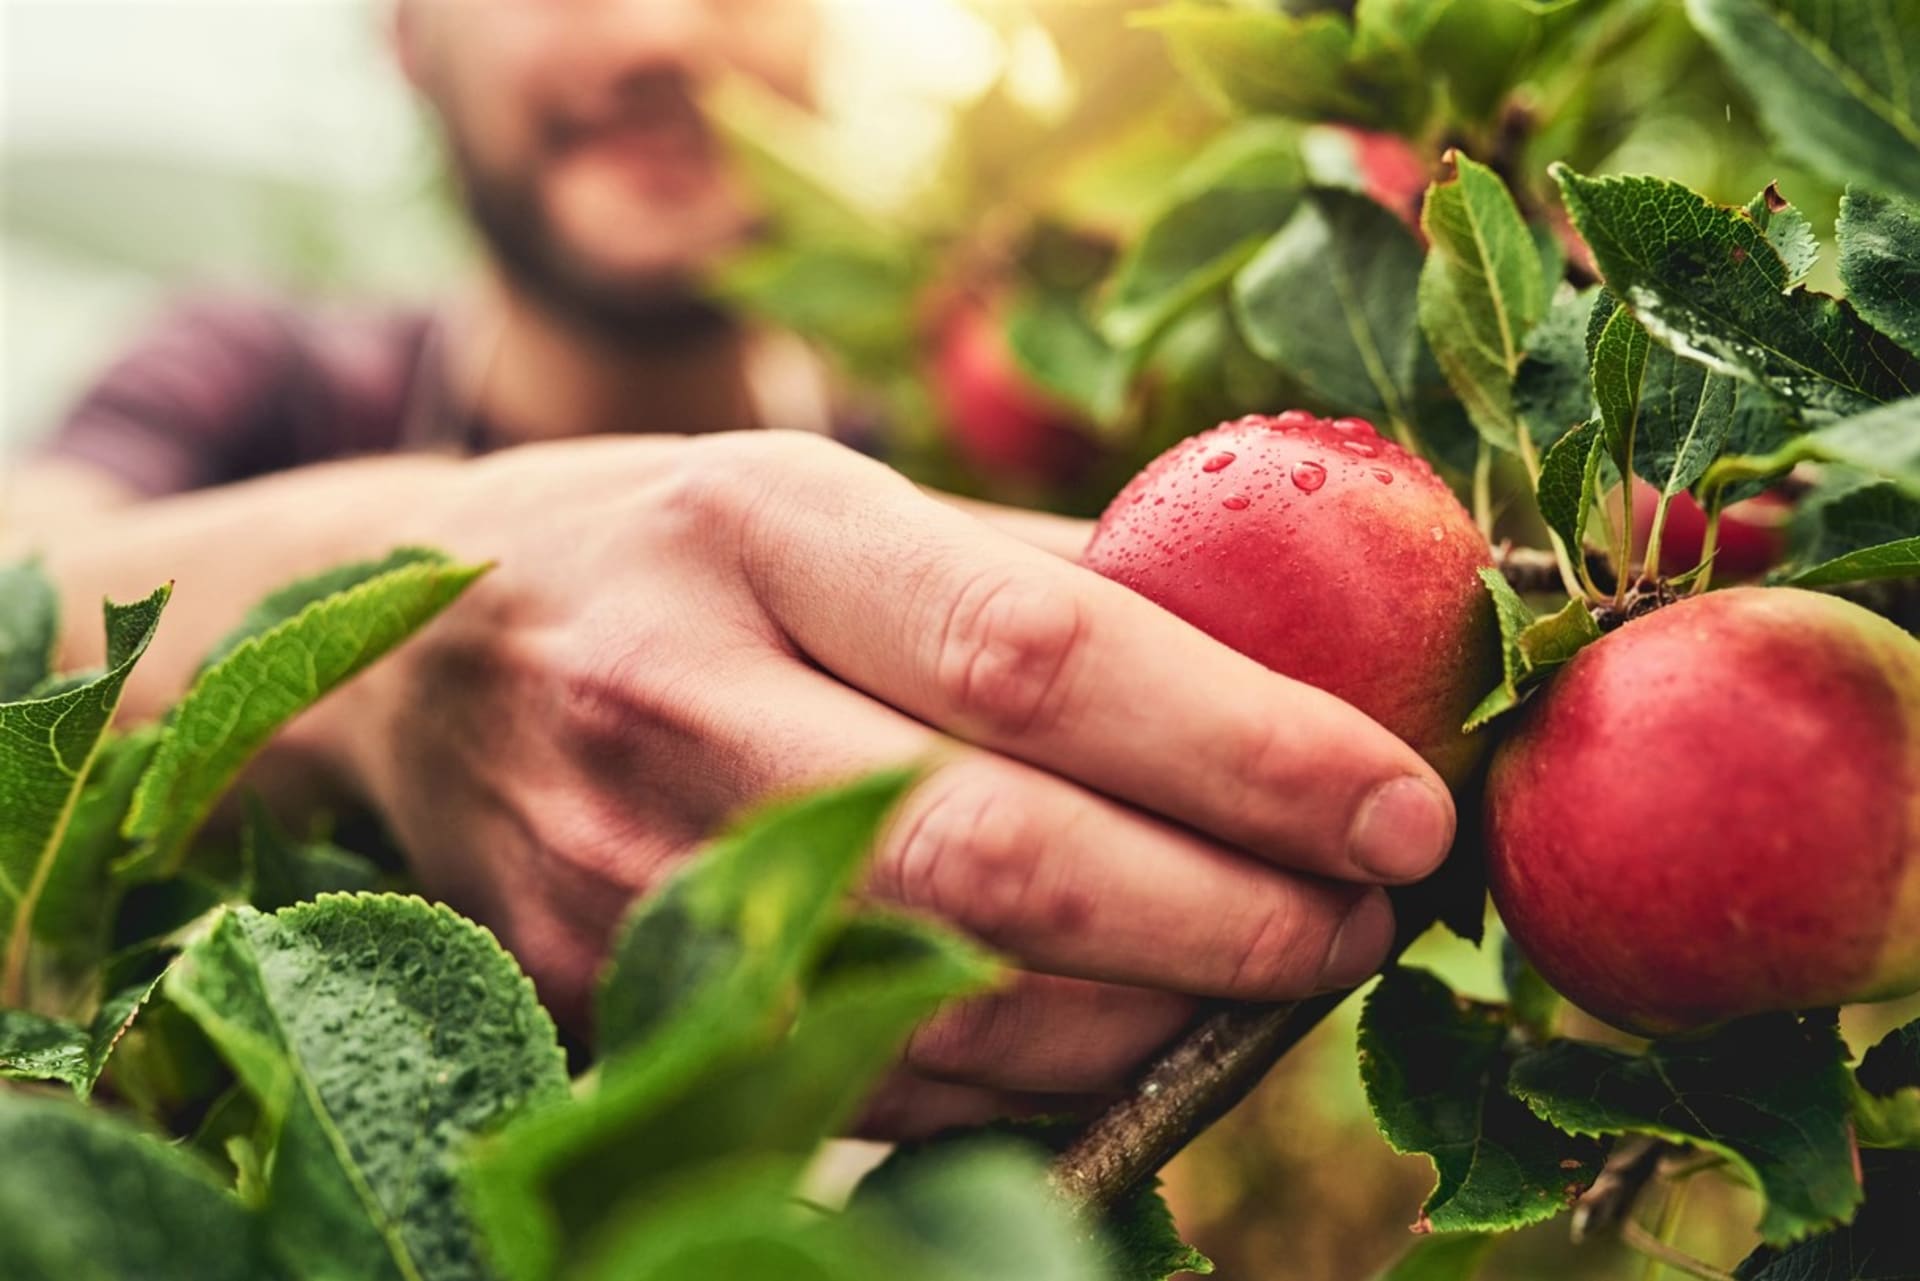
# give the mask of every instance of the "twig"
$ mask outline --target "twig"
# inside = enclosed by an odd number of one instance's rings
[[[1702,1281],[1738,1281],[1733,1274],[1715,1267],[1664,1242],[1631,1219],[1621,1224],[1621,1238],[1631,1248],[1669,1267]]]
[[[1573,1210],[1571,1232],[1576,1243],[1600,1233],[1616,1230],[1629,1221],[1640,1196],[1660,1170],[1662,1161],[1678,1149],[1663,1141],[1645,1138],[1623,1140],[1616,1146],[1593,1184],[1576,1202]]]
[[[1146,1072],[1131,1094],[1096,1119],[1055,1159],[1049,1175],[1055,1188],[1077,1206],[1107,1206],[1155,1172],[1204,1129],[1240,1101],[1270,1068],[1347,994],[1341,993],[1302,1002],[1226,1005],[1205,1016]]]

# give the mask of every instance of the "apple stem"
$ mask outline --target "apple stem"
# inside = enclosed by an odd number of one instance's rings
[[[1478,445],[1472,483],[1472,501],[1474,518],[1483,538],[1491,542],[1493,535],[1493,518],[1491,500],[1491,476],[1493,457],[1491,445],[1483,438]]]
[[[1660,574],[1663,535],[1672,495],[1662,488],[1655,510],[1644,554],[1643,575],[1654,576]]]

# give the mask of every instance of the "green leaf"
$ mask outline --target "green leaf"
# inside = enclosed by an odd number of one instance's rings
[[[1869,322],[1911,352],[1920,352],[1920,202],[1882,196],[1850,186],[1841,202],[1837,235],[1840,249],[1839,270],[1852,304]]]
[[[1909,1281],[1920,1276],[1920,1233],[1913,1230],[1920,1217],[1920,1152],[1864,1152],[1861,1157],[1867,1199],[1852,1224],[1783,1250],[1762,1246],[1739,1265],[1734,1274],[1738,1281]]]
[[[1502,639],[1503,681],[1478,704],[1462,728],[1469,733],[1517,706],[1524,694],[1570,660],[1585,646],[1601,635],[1584,601],[1574,598],[1554,614],[1537,617],[1497,569],[1483,568],[1478,572],[1493,599]]]
[[[1515,1022],[1537,1040],[1544,1041],[1552,1037],[1559,1012],[1566,1002],[1526,958],[1510,935],[1501,936],[1501,971],[1511,1013]]]
[[[1536,450],[1545,451],[1567,434],[1596,417],[1598,411],[1594,400],[1585,335],[1599,290],[1593,287],[1579,292],[1563,286],[1544,317],[1527,336],[1524,357],[1515,378],[1512,395],[1514,409]]]
[[[1745,205],[1745,212],[1765,234],[1786,268],[1788,285],[1801,283],[1816,264],[1819,256],[1819,242],[1806,215],[1782,196],[1776,183],[1770,185]]]
[[[316,898],[325,893],[351,893],[377,890],[381,879],[379,870],[368,858],[321,840],[297,841],[281,828],[257,797],[249,794],[246,821],[241,834],[243,860],[250,872],[249,903],[262,911],[272,911]]]
[[[1222,286],[1259,246],[1287,222],[1300,201],[1303,178],[1295,126],[1251,119],[1217,138],[1174,181],[1172,194],[1120,259],[1099,324],[1108,341],[1120,349],[1142,346],[1201,299]]]
[[[1060,401],[1068,411],[1102,423],[1117,417],[1124,404],[1129,362],[1107,344],[1085,313],[1081,299],[1065,292],[1040,290],[1021,293],[1010,304],[1006,320],[1006,342],[1020,368],[1043,390]]]
[[[1920,0],[1687,0],[1688,13],[1738,81],[1746,87],[1767,127],[1789,151],[1836,182],[1858,181],[1869,187],[1920,197]]]
[[[237,908],[178,959],[165,982],[166,995],[201,1027],[263,1107],[275,1141],[265,1212],[276,1239],[317,1275],[393,1278],[489,1277],[473,1220],[457,1195],[457,1178],[470,1141],[525,1111],[564,1100],[568,1082],[554,1027],[525,977],[487,932],[442,907],[404,896],[330,896],[271,915]]]
[[[1598,499],[1600,464],[1608,446],[1603,421],[1597,417],[1568,433],[1548,449],[1541,461],[1537,491],[1537,504],[1541,515],[1575,563],[1584,555],[1586,529]]]
[[[82,1100],[90,1097],[115,1046],[158,985],[157,979],[130,987],[103,1003],[88,1026],[20,1010],[0,1010],[0,1077],[27,1080],[58,1081],[70,1086]]]
[[[830,955],[801,1004],[790,1031],[711,1014],[711,1002],[694,1004],[643,1044],[603,1062],[595,1089],[528,1117],[486,1144],[473,1169],[470,1195],[500,1268],[517,1281],[548,1276],[563,1246],[595,1252],[620,1233],[620,1225],[680,1181],[751,1155],[764,1161],[784,1156],[795,1179],[819,1141],[838,1131],[917,1025],[944,1001],[979,990],[999,972],[978,950],[939,930],[902,919],[876,917],[850,930],[849,950]]]
[[[39,899],[51,876],[81,791],[119,702],[126,679],[152,639],[171,589],[162,587],[141,603],[105,606],[107,671],[79,686],[50,697],[0,705],[0,811],[7,819],[0,827],[0,1004],[23,1005],[27,952]]]
[[[1920,574],[1920,499],[1883,480],[1848,486],[1821,487],[1796,507],[1793,520],[1795,568],[1780,580],[1796,586],[1817,587],[1862,580]]]
[[[457,597],[486,567],[456,565],[435,552],[399,551],[387,560],[329,573],[277,592],[251,614],[249,625],[264,629],[239,638],[202,672],[171,715],[152,762],[135,795],[124,830],[139,846],[131,857],[133,868],[171,868],[237,774],[279,727],[400,643]]]
[[[1504,1008],[1463,1000],[1432,974],[1402,967],[1389,970],[1364,1003],[1360,1027],[1361,1069],[1370,1105],[1383,1136],[1396,1152],[1424,1154],[1431,1160],[1439,1179],[1421,1211],[1418,1228],[1440,1231],[1502,1231],[1551,1218],[1569,1207],[1600,1171],[1605,1146],[1588,1138],[1571,1137],[1539,1119],[1507,1092],[1508,1075],[1514,1060]]]
[[[166,1143],[102,1114],[71,1104],[0,1091],[0,1147],[8,1158],[0,1164],[0,1231],[7,1281],[267,1281],[288,1275],[268,1255],[257,1219],[193,1160]]]
[[[1920,1019],[1893,1030],[1867,1052],[1854,1072],[1859,1091],[1855,1100],[1855,1119],[1862,1145],[1920,1149]]]
[[[1861,1200],[1848,1113],[1853,1083],[1836,1028],[1786,1014],[1737,1021],[1696,1040],[1655,1042],[1642,1056],[1574,1041],[1561,1041],[1524,1055],[1513,1069],[1512,1090],[1540,1117],[1567,1130],[1592,1135],[1639,1133],[1703,1147],[1722,1155],[1767,1198],[1760,1234],[1771,1244],[1787,1242],[1847,1220]]]
[[[1588,242],[1612,292],[1623,298],[1640,322],[1661,342],[1722,372],[1758,382],[1813,418],[1837,418],[1920,391],[1920,361],[1865,324],[1847,303],[1804,290],[1787,291],[1787,268],[1763,232],[1744,212],[1713,204],[1677,183],[1652,177],[1588,178],[1558,164],[1552,170],[1574,222]]]
[[[34,915],[33,930],[37,943],[66,952],[81,967],[95,960],[105,944],[114,902],[107,869],[130,848],[120,830],[135,789],[160,739],[160,726],[149,723],[124,734],[108,733],[102,740],[96,759],[76,803]]]
[[[1616,305],[1596,337],[1592,352],[1592,371],[1595,399],[1600,411],[1606,454],[1622,477],[1631,471],[1635,439],[1652,338],[1624,305]]]
[[[1420,1238],[1394,1265],[1378,1277],[1376,1281],[1469,1281],[1477,1275],[1482,1262],[1497,1238],[1485,1233],[1433,1234]]]
[[[849,1210],[853,1217],[875,1216],[892,1222],[901,1233],[924,1244],[930,1256],[965,1265],[984,1277],[1026,1276],[1028,1271],[982,1221],[942,1208],[943,1197],[933,1193],[970,1165],[1007,1165],[1006,1188],[1027,1193],[1027,1200],[1045,1203],[1055,1200],[1046,1189],[1045,1163],[1074,1132],[1071,1124],[1044,1122],[1000,1122],[980,1129],[950,1132],[924,1141],[901,1144],[860,1182]],[[1213,1263],[1183,1240],[1154,1179],[1118,1199],[1093,1225],[1069,1222],[1069,1241],[1076,1250],[1090,1250],[1099,1276],[1109,1281],[1160,1281],[1184,1273],[1211,1274]],[[1034,1213],[1030,1207],[1000,1211],[1015,1226]],[[1029,1232],[1048,1226],[1044,1220]]]
[[[753,1026],[772,1015],[829,943],[844,918],[844,897],[865,865],[886,817],[920,776],[914,770],[881,772],[848,786],[819,793],[753,815],[637,905],[617,939],[597,997],[596,1026],[601,1054],[610,1055],[640,1045],[695,1008],[712,1007]]]
[[[1217,104],[1235,115],[1273,115],[1313,121],[1333,118],[1389,127],[1414,124],[1424,111],[1425,79],[1409,72],[1411,51],[1401,45],[1370,41],[1366,48],[1357,48],[1353,28],[1344,16],[1326,12],[1301,15],[1251,9],[1226,9],[1183,3],[1136,14],[1134,24],[1159,31],[1167,39],[1172,58],[1183,73]]]
[[[1418,319],[1439,365],[1484,438],[1499,449],[1516,450],[1518,429],[1511,387],[1526,353],[1524,342],[1547,308],[1547,286],[1533,239],[1503,181],[1491,170],[1456,151],[1447,153],[1454,173],[1429,187],[1420,222],[1431,244],[1418,281]]]
[[[1910,495],[1920,496],[1920,396],[1890,404],[1790,438],[1769,453],[1730,453],[1713,464],[1698,488],[1705,495],[1746,482],[1762,483],[1768,478],[1784,474],[1803,460],[1842,464],[1888,480]]]
[[[29,561],[0,568],[0,704],[24,697],[52,674],[59,632],[59,602],[57,592],[37,561]]]
[[[1233,295],[1236,319],[1252,350],[1297,378],[1310,392],[1343,412],[1406,424],[1413,423],[1412,401],[1424,346],[1414,308],[1407,305],[1420,277],[1422,254],[1413,234],[1389,212],[1365,198],[1336,191],[1315,191],[1288,222],[1234,278]]]

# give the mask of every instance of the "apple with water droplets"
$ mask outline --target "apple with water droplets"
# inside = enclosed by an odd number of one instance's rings
[[[1850,601],[1797,589],[1742,587],[1690,597],[1632,621],[1585,648],[1524,709],[1492,760],[1486,798],[1490,887],[1508,931],[1546,978],[1584,1010],[1623,1029],[1651,1035],[1675,1034],[1742,1016],[1896,997],[1920,988],[1920,640]]]
[[[1499,646],[1490,601],[1476,571],[1491,564],[1488,543],[1454,495],[1427,464],[1355,417],[1329,420],[1298,410],[1275,416],[1249,416],[1189,438],[1156,459],[1127,485],[1102,515],[1083,562],[1274,670],[1332,693],[1364,711],[1408,742],[1454,787],[1469,781],[1482,754],[1479,736],[1464,735],[1459,726],[1499,676]]]

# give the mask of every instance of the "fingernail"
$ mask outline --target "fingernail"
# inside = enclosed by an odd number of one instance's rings
[[[1353,862],[1366,873],[1387,881],[1405,881],[1424,876],[1438,866],[1450,846],[1455,826],[1451,802],[1437,787],[1418,777],[1404,776],[1378,786],[1361,803],[1349,832],[1349,852]]]
[[[1380,968],[1392,943],[1395,924],[1392,910],[1384,893],[1374,891],[1364,894],[1350,910],[1335,932],[1319,979],[1322,990],[1336,990],[1356,986]]]

